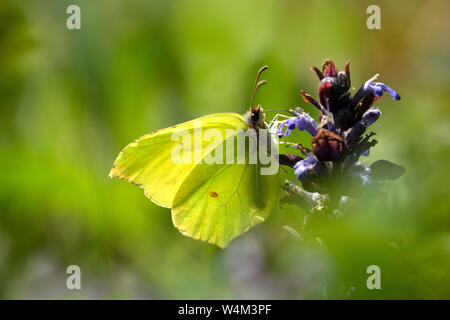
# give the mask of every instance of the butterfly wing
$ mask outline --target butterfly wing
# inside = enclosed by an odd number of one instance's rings
[[[223,248],[234,238],[245,232],[251,227],[264,221],[269,215],[279,194],[280,178],[279,170],[273,175],[261,175],[261,163],[249,164],[249,153],[246,149],[245,164],[210,164],[200,163],[193,169],[183,182],[175,197],[172,209],[172,221],[182,234],[211,243]],[[218,147],[223,147],[227,142]]]
[[[126,180],[145,189],[146,196],[155,203],[161,206],[171,208],[175,196],[183,181],[191,172],[199,161],[203,156],[198,159],[191,157],[191,163],[174,163],[172,157],[174,148],[180,147],[180,141],[173,139],[173,135],[178,133],[189,134],[192,153],[199,151],[194,148],[194,136],[198,135],[203,130],[214,128],[220,131],[225,139],[226,135],[226,129],[240,129],[244,130],[249,127],[243,120],[241,115],[233,113],[221,113],[210,115],[144,135],[126,146],[119,154],[114,163],[109,175],[111,178],[115,177]],[[202,152],[206,148],[213,148],[224,141],[213,141],[205,146],[200,146]],[[201,127],[199,132],[195,125],[201,122]]]

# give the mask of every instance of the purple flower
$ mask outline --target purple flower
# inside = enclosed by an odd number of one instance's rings
[[[299,180],[304,184],[306,180],[309,175],[314,172],[314,169],[318,162],[317,158],[312,156],[308,156],[307,158],[296,163],[293,168],[295,169],[295,174]]]
[[[381,111],[376,107],[372,107],[364,113],[361,120],[364,126],[367,127],[373,124],[379,117],[381,113]]]
[[[362,136],[366,130],[366,128],[374,123],[381,115],[381,111],[376,107],[372,107],[364,113],[361,120],[356,123],[353,127],[344,132],[344,136],[346,144],[351,147],[359,141],[360,141]],[[368,151],[360,154],[364,156],[368,156]]]
[[[398,178],[405,172],[404,168],[383,160],[374,163],[369,167],[359,161],[361,156],[369,156],[370,149],[378,142],[371,137],[376,133],[372,132],[366,134],[367,129],[377,121],[381,115],[380,110],[373,105],[386,92],[395,100],[401,100],[400,95],[390,87],[383,83],[377,82],[378,74],[366,81],[354,95],[349,91],[351,87],[349,61],[345,64],[345,71],[339,71],[331,60],[326,60],[321,69],[314,67],[312,69],[318,77],[320,82],[317,98],[301,90],[301,96],[305,102],[312,104],[321,112],[317,122],[307,114],[302,111],[291,110],[293,116],[280,123],[277,133],[280,137],[284,137],[292,133],[296,129],[308,131],[312,135],[311,150],[293,142],[306,158],[302,159],[299,155],[280,155],[280,163],[293,168],[303,190],[320,194],[328,194],[330,199],[336,196],[336,200],[343,196],[359,197],[374,188],[378,187],[381,181]],[[333,205],[339,202],[335,200]],[[332,209],[331,205],[327,210]]]
[[[366,185],[374,183],[370,176],[371,174],[371,168],[368,167],[360,163],[353,165],[352,172],[353,176],[361,183],[361,186],[366,186]]]
[[[373,182],[372,181],[370,178],[370,168],[368,168],[366,167],[363,173],[360,173],[361,182],[364,187],[366,185]]]
[[[367,94],[373,93],[376,97],[380,97],[382,96],[384,92],[388,92],[392,97],[392,98],[396,100],[400,100],[400,95],[394,90],[388,86],[383,83],[379,82],[373,82],[378,78],[379,74],[377,74],[367,81],[365,83],[361,88],[359,91],[363,90],[362,91],[363,94],[364,92],[364,96],[369,95]]]
[[[313,136],[317,135],[318,129],[318,125],[314,119],[306,113],[302,113],[295,117],[289,119],[281,123],[278,129],[278,134],[280,138],[288,135],[297,127],[300,131],[305,130]],[[283,132],[285,126],[288,128]]]

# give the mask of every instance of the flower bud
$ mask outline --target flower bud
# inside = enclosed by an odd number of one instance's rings
[[[318,160],[323,161],[334,161],[339,160],[343,157],[344,153],[344,142],[342,137],[333,132],[323,129],[312,139],[312,144],[313,150]]]
[[[372,107],[364,113],[361,120],[363,123],[365,127],[367,127],[373,124],[379,117],[381,113],[381,111],[376,107]]]

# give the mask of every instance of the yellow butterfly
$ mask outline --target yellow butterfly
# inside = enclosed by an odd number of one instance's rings
[[[171,209],[173,223],[182,234],[211,243],[223,248],[233,239],[268,217],[276,201],[280,184],[280,177],[278,167],[269,174],[264,174],[263,169],[269,169],[268,163],[262,163],[259,156],[256,161],[251,161],[252,153],[248,148],[240,156],[234,143],[244,133],[251,131],[255,132],[257,141],[266,140],[271,147],[279,145],[276,136],[270,133],[265,122],[265,115],[260,105],[253,107],[253,100],[257,90],[266,81],[258,81],[260,75],[268,66],[264,66],[258,72],[252,94],[250,110],[243,115],[232,113],[223,113],[213,114],[144,135],[126,146],[119,154],[114,163],[109,176],[123,179],[143,188],[147,197],[157,205]],[[206,161],[213,159],[215,155],[230,155],[230,150],[234,151],[227,161]],[[213,141],[205,145],[206,132],[215,132]],[[183,137],[182,141],[173,137]],[[174,162],[174,156],[179,158]],[[183,157],[178,156],[182,151]]]

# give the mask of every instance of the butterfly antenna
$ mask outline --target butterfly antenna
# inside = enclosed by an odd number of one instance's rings
[[[265,80],[263,80],[259,81],[259,78],[262,72],[268,68],[268,66],[266,65],[262,67],[261,67],[257,73],[255,83],[252,91],[251,100],[250,106],[253,106],[254,96],[255,98],[256,93],[258,90],[258,88],[267,83]]]

